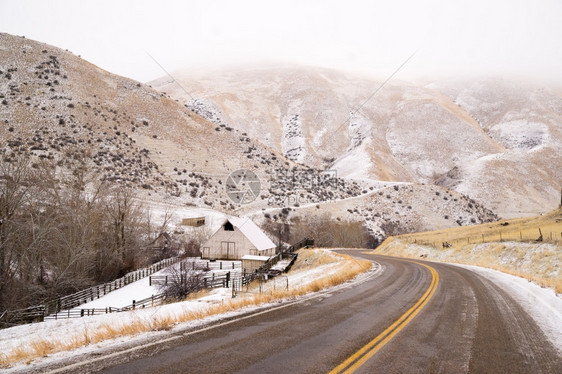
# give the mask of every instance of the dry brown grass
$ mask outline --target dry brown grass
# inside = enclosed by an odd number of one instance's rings
[[[1,357],[0,363],[0,367],[5,368],[10,367],[13,363],[18,362],[29,362],[35,357],[30,354],[33,353],[29,350],[19,346],[14,348],[8,353],[3,353]]]
[[[41,357],[45,357],[52,353],[55,347],[60,344],[59,342],[42,339],[42,340],[35,341],[30,344],[32,350],[35,355]]]
[[[283,289],[261,294],[252,294],[205,307],[199,310],[187,310],[176,314],[160,315],[148,320],[134,319],[130,322],[117,325],[107,323],[101,325],[95,329],[84,328],[80,333],[69,337],[63,342],[54,340],[42,339],[29,343],[30,348],[15,347],[9,352],[0,353],[0,367],[7,368],[17,363],[26,362],[58,352],[71,350],[106,340],[135,335],[141,332],[170,330],[177,324],[196,320],[215,315],[239,310],[248,307],[261,305],[284,299],[292,299],[309,293],[318,291],[344,283],[370,268],[372,262],[365,260],[355,260],[349,256],[314,250],[302,250],[299,254],[299,265],[296,271],[317,266],[339,262],[337,271],[332,274],[326,275],[304,285],[287,290]],[[192,297],[208,295],[208,291],[204,290]]]
[[[397,237],[405,241],[416,244],[431,245],[438,247],[444,242],[448,242],[455,247],[461,247],[468,244],[472,244],[507,241],[522,241],[531,242],[539,238],[541,231],[545,242],[562,243],[562,209],[558,209],[545,215],[539,216],[507,220],[491,223],[445,229],[441,230],[401,235]]]
[[[553,288],[557,294],[562,293],[562,279],[559,266],[562,261],[562,240],[556,239],[550,239],[550,232],[562,235],[562,210],[558,209],[546,215],[536,217],[517,219],[495,223],[413,234],[403,235],[389,238],[373,252],[376,253],[415,258],[422,256],[432,260],[467,264],[490,268],[527,279],[543,287]],[[540,227],[543,234],[543,242],[536,242],[525,238],[538,238]],[[448,248],[443,248],[442,242],[453,244]]]
[[[315,249],[300,249],[298,252],[298,256],[297,260],[293,266],[292,269],[293,272],[303,269],[309,269],[312,267],[325,265],[339,261],[338,257],[339,255],[326,252],[321,250]]]

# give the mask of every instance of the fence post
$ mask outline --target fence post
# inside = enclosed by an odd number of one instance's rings
[[[149,286],[153,285],[152,284],[152,278],[153,277],[149,276]]]
[[[136,302],[134,299],[132,302],[132,308],[134,311],[136,306]]]
[[[234,263],[233,261],[232,263],[232,269],[234,269],[235,268]]]
[[[229,286],[230,280],[230,272],[227,272],[226,275],[226,288],[230,287]]]
[[[222,267],[223,264],[222,263],[222,260],[220,263],[219,270],[222,270],[223,265]]]

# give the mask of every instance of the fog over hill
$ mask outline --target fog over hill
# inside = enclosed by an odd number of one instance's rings
[[[520,91],[532,98],[533,106],[502,114],[504,102],[482,105],[487,110],[479,114],[478,95],[456,90],[457,85],[421,86],[395,82],[384,87],[372,100],[367,100],[379,83],[327,70],[308,68],[282,68],[235,71],[192,80],[182,76],[182,85],[190,90],[193,100],[167,77],[149,86],[105,71],[67,51],[21,37],[0,33],[0,150],[4,164],[23,157],[29,159],[33,167],[47,165],[58,173],[87,173],[91,181],[102,181],[132,189],[140,199],[171,206],[204,207],[232,214],[251,214],[260,221],[286,222],[289,218],[327,216],[335,220],[356,220],[366,224],[371,232],[381,236],[390,231],[410,231],[485,222],[498,218],[492,211],[548,210],[560,189],[559,170],[560,131],[557,114],[560,110],[560,96],[551,91]],[[244,205],[226,192],[232,183],[247,193],[250,187],[239,176],[228,181],[227,176],[239,169],[255,172],[260,183],[256,199]],[[337,171],[337,176],[321,173],[327,169]],[[498,124],[481,125],[492,117]],[[515,164],[519,173],[506,172]]]
[[[465,194],[504,217],[521,216],[548,211],[556,207],[560,199],[562,163],[562,90],[551,87],[489,78],[414,84],[392,80],[373,95],[380,86],[381,82],[320,68],[290,66],[236,69],[191,77],[188,71],[173,75],[185,90],[167,76],[152,83],[155,88],[176,98],[209,120],[226,124],[247,133],[295,162],[316,168],[335,169],[341,177],[383,181],[433,184],[449,188]]]

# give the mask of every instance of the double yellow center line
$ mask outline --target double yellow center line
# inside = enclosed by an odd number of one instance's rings
[[[397,320],[380,334],[339,365],[328,373],[331,374],[336,374],[344,373],[349,374],[354,372],[376,353],[408,324],[419,312],[424,307],[434,294],[439,282],[439,276],[436,270],[432,267],[422,263],[411,261],[427,268],[431,272],[432,280],[430,286],[419,300]]]

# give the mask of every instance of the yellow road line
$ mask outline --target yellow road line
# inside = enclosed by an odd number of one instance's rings
[[[436,289],[439,282],[439,276],[436,270],[432,267],[422,263],[409,261],[423,266],[430,270],[432,276],[432,280],[429,287],[421,298],[407,311],[397,320],[380,334],[339,365],[328,373],[330,374],[343,373],[349,374],[354,372],[376,353],[397,334],[413,319],[432,297]]]

